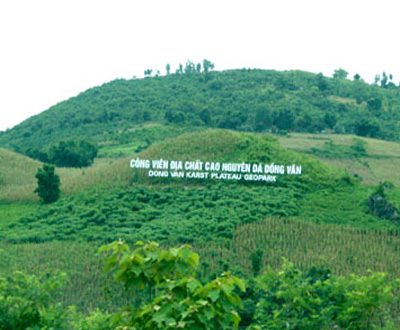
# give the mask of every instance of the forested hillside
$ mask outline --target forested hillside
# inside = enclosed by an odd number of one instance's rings
[[[400,89],[385,76],[373,86],[363,82],[358,75],[350,82],[344,70],[337,70],[331,79],[322,75],[299,71],[290,71],[284,72],[244,69],[219,72],[198,72],[194,70],[163,76],[148,77],[144,79],[118,80],[90,89],[71,99],[61,102],[40,114],[29,119],[0,136],[0,145],[35,156],[39,155],[61,140],[86,140],[99,143],[100,147],[117,143],[121,145],[130,143],[136,138],[136,148],[143,148],[154,142],[145,135],[138,138],[136,130],[141,124],[155,123],[174,126],[163,129],[169,137],[184,131],[209,127],[226,128],[243,131],[268,132],[283,132],[290,131],[316,133],[324,132],[347,133],[389,140],[400,140]]]
[[[300,71],[281,72],[256,70],[237,70],[218,72],[187,66],[174,74],[151,76],[151,70],[146,70],[146,79],[117,80],[91,89],[60,103],[0,135],[0,329],[42,328],[102,330],[125,328],[136,329],[230,329],[240,327],[248,329],[395,329],[400,327],[400,272],[398,267],[400,246],[400,89],[385,75],[371,86],[357,76],[350,82],[344,70],[336,70],[333,78]],[[57,197],[50,201],[34,193],[39,186]],[[40,183],[39,177],[46,178],[46,168],[51,170],[52,185]],[[123,287],[111,281],[113,275],[102,270],[106,263]],[[102,256],[97,253],[99,246],[110,242]],[[187,243],[193,246],[201,258],[190,251]],[[59,272],[67,272],[68,279],[62,287],[64,275]]]

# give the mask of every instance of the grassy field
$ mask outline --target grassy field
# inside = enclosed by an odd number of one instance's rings
[[[89,311],[95,308],[105,308],[116,307],[120,304],[125,304],[129,297],[123,294],[123,289],[119,286],[114,284],[104,271],[103,258],[96,253],[100,245],[84,242],[70,242],[66,245],[65,242],[54,242],[43,244],[21,244],[13,245],[0,243],[0,276],[7,276],[15,270],[19,270],[31,274],[50,276],[54,275],[58,271],[64,272],[69,276],[65,286],[57,298],[67,306],[72,304],[85,311]],[[113,299],[110,302],[110,295],[111,291]]]
[[[33,192],[36,187],[36,181],[35,176],[37,169],[41,164],[39,162],[17,153],[4,149],[0,148],[0,202],[23,201],[36,201],[37,199]]]
[[[343,168],[350,172],[359,176],[365,185],[375,185],[382,181],[390,181],[399,187],[400,183],[400,149],[400,144],[395,142],[391,142],[349,135],[327,134],[308,134],[292,133],[287,136],[279,137],[280,143],[283,147],[306,153],[313,153],[317,150],[323,150],[326,143],[332,142],[337,146],[350,146],[354,145],[355,141],[363,141],[366,153],[364,156],[359,156],[343,158],[339,157],[335,158],[329,158],[321,156],[318,158],[329,164]]]
[[[42,163],[20,154],[4,149],[0,148],[0,203],[6,203],[15,202],[19,203],[30,202],[38,202],[38,198],[34,191],[37,186],[37,181],[35,177],[36,172],[42,165]],[[56,173],[60,176],[61,184],[61,190],[64,195],[69,195],[75,191],[106,182],[113,186],[116,184],[122,185],[127,182],[125,176],[118,181],[119,175],[114,171],[120,172],[117,168],[122,167],[130,168],[128,159],[124,160],[104,159],[96,159],[93,165],[87,168],[56,168]]]

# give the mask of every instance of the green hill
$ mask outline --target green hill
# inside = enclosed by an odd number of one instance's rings
[[[186,134],[155,145],[134,157],[150,163],[154,160],[179,161],[192,165],[196,162],[212,162],[221,164],[221,170],[208,171],[219,175],[215,178],[188,178],[187,173],[206,173],[206,169],[199,170],[187,169],[183,178],[171,177],[172,169],[132,169],[128,158],[98,165],[70,179],[65,185],[72,187],[79,182],[73,189],[74,193],[49,206],[42,206],[35,212],[4,228],[0,233],[1,239],[14,242],[36,242],[78,239],[108,241],[123,238],[131,241],[153,239],[172,243],[214,241],[228,241],[233,237],[236,225],[257,222],[269,216],[294,217],[308,221],[332,223],[350,226],[376,228],[380,227],[395,228],[395,224],[388,220],[379,219],[368,212],[367,198],[373,193],[373,188],[364,187],[344,170],[324,164],[315,157],[282,148],[275,137],[267,135],[259,135],[222,130],[210,130],[202,132]],[[271,181],[264,181],[266,174],[255,173],[252,169],[247,172],[225,170],[227,180],[221,180],[222,164],[248,164],[270,168],[275,179]],[[168,177],[149,177],[150,170],[167,173]],[[301,166],[301,174],[291,174],[287,166]],[[228,175],[241,175],[242,179],[229,179]],[[249,175],[250,179],[245,181],[245,175]],[[284,167],[284,173],[277,169]],[[273,163],[278,167],[270,167]]]
[[[0,146],[35,155],[61,140],[73,139],[78,140],[84,139],[97,142],[104,147],[104,155],[109,155],[107,146],[119,145],[121,149],[132,151],[146,147],[152,143],[149,132],[143,131],[139,134],[137,130],[142,124],[173,125],[173,128],[158,126],[168,138],[184,131],[208,127],[260,132],[264,131],[277,132],[291,131],[317,133],[324,131],[374,137],[389,140],[400,140],[400,89],[393,84],[389,84],[382,87],[345,79],[327,78],[320,75],[299,71],[282,72],[261,70],[232,70],[220,72],[178,74],[143,79],[117,80],[88,90],[68,100],[61,102],[40,114],[29,119],[0,136]]]
[[[400,150],[399,146],[400,116],[399,88],[393,85],[379,86],[298,71],[284,72],[253,70],[234,70],[222,72],[179,74],[141,79],[117,80],[86,91],[49,109],[0,135],[0,161],[0,274],[8,274],[15,269],[25,269],[32,273],[54,274],[58,270],[68,270],[70,277],[63,299],[86,311],[97,306],[108,309],[125,303],[127,297],[118,293],[110,304],[109,293],[102,290],[107,282],[99,270],[101,262],[94,252],[103,242],[124,239],[129,242],[156,240],[166,246],[189,242],[205,257],[200,270],[203,277],[211,277],[230,268],[236,273],[252,274],[251,254],[258,249],[263,251],[262,264],[279,269],[282,257],[287,257],[306,272],[312,266],[330,269],[338,274],[365,274],[368,269],[388,272],[391,277],[398,277],[399,218],[382,216],[375,208],[400,210]],[[47,151],[60,140],[95,141],[99,147],[98,159],[88,168],[56,168],[61,180],[62,197],[53,205],[41,205],[33,192],[37,184],[34,176],[42,163],[20,154],[36,156]],[[375,196],[374,213],[371,210],[371,196]],[[398,315],[399,306],[393,306],[393,315]]]
[[[56,168],[62,183],[62,199],[51,205],[39,205],[33,193],[36,182],[34,175],[41,163],[11,151],[0,149],[2,173],[7,173],[7,181],[3,181],[2,191],[14,190],[13,194],[0,195],[0,274],[7,275],[17,268],[33,273],[55,274],[58,270],[67,271],[70,276],[62,298],[63,303],[75,303],[83,312],[97,307],[109,310],[133,301],[117,288],[111,303],[108,291],[110,285],[101,270],[102,261],[94,251],[102,242],[123,239],[132,242],[138,240],[158,240],[164,245],[191,243],[202,256],[200,273],[203,278],[212,277],[228,269],[238,274],[252,275],[251,254],[258,249],[263,251],[262,264],[280,269],[282,257],[287,257],[306,272],[311,267],[328,268],[340,275],[352,273],[365,274],[368,269],[388,272],[391,278],[398,277],[399,228],[395,221],[379,218],[370,212],[367,200],[378,189],[361,183],[376,183],[377,178],[357,172],[355,165],[374,160],[382,162],[368,168],[368,173],[378,173],[385,162],[397,161],[399,154],[397,143],[344,135],[321,135],[293,134],[278,136],[202,128],[199,132],[183,133],[187,130],[174,125],[148,124],[129,132],[135,132],[138,142],[142,136],[150,137],[159,130],[161,134],[143,148],[133,145],[125,150],[119,142],[108,144],[103,158],[97,159],[91,167],[82,169]],[[205,173],[205,162],[237,164],[246,164],[277,165],[270,175],[276,176],[276,181],[232,180],[170,177],[172,161],[204,163],[201,170],[183,170],[189,172]],[[149,168],[134,169],[130,165],[132,159],[153,161],[162,159],[168,162],[168,178],[149,177]],[[400,189],[394,188],[384,194],[391,204],[400,210]],[[336,161],[341,167],[347,160],[357,177],[342,168],[328,164]],[[286,167],[294,164],[301,167],[301,174],[289,175]],[[393,306],[392,315],[398,315],[399,306]],[[25,203],[8,203],[29,200],[33,202]],[[154,169],[151,164],[151,169],[163,172],[167,169]],[[281,164],[285,174],[279,173]],[[234,170],[228,174],[239,174]]]

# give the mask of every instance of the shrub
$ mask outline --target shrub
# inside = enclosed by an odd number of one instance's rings
[[[255,317],[255,325],[250,329],[316,329],[372,329],[391,325],[388,318],[390,303],[394,301],[393,290],[396,282],[389,282],[385,274],[375,273],[368,276],[351,275],[344,277],[338,277],[330,276],[330,272],[323,271],[304,274],[286,261],[282,270],[278,272],[269,269],[259,280],[258,287],[262,294],[257,306]]]
[[[157,244],[152,242],[147,244],[137,243],[137,248],[133,251],[120,240],[100,249],[111,252],[107,259],[107,269],[115,269],[115,279],[123,283],[127,288],[148,289],[148,303],[137,309],[131,308],[120,314],[120,318],[115,318],[115,326],[131,327],[145,330],[168,329],[237,329],[241,318],[235,309],[243,307],[241,300],[235,291],[235,287],[245,290],[244,283],[239,279],[227,273],[204,285],[196,279],[196,271],[198,267],[199,256],[191,251],[187,245],[167,250],[161,250]]]
[[[44,203],[50,203],[54,202],[59,199],[60,193],[60,182],[59,175],[55,174],[55,170],[54,165],[44,164],[42,168],[39,168],[37,173],[35,176],[38,181],[38,186],[34,192],[38,194],[41,199]]]
[[[67,315],[60,303],[54,303],[52,297],[55,292],[61,285],[65,279],[65,275],[60,273],[52,278],[41,278],[15,271],[12,275],[6,278],[0,278],[0,329],[9,330],[44,329],[62,329],[62,326],[66,320]]]

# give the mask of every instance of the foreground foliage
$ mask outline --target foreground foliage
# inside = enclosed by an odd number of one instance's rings
[[[52,304],[52,295],[60,283],[58,279],[42,279],[18,273],[8,278],[0,278],[0,330],[39,329],[171,329],[237,329],[241,318],[235,309],[243,307],[235,288],[245,291],[244,281],[227,273],[206,284],[202,284],[195,276],[200,257],[187,246],[163,250],[155,243],[137,243],[136,249],[132,250],[124,242],[119,241],[103,247],[101,251],[110,251],[107,260],[107,270],[115,271],[115,280],[122,282],[127,289],[148,290],[148,297],[140,307],[127,307],[119,312],[111,314],[106,312],[94,311],[88,316],[79,315],[73,307],[64,310],[60,304]]]
[[[236,309],[242,307],[241,299],[234,290],[237,286],[240,290],[245,291],[244,283],[239,279],[227,273],[204,285],[196,277],[196,271],[198,267],[199,256],[191,251],[187,245],[162,251],[156,243],[145,244],[138,242],[139,247],[131,251],[128,245],[121,242],[116,242],[102,248],[101,251],[111,250],[111,255],[107,258],[108,268],[116,270],[115,279],[123,283],[128,288],[147,289],[149,294],[148,303],[138,308],[129,308],[120,315],[116,322],[139,329],[210,329],[228,329],[237,328],[240,320]]]
[[[372,273],[367,276],[350,275],[343,277],[333,276],[328,269],[311,268],[307,273],[300,272],[292,263],[285,262],[280,271],[269,269],[255,281],[251,280],[247,292],[243,281],[227,272],[204,284],[197,277],[200,257],[186,245],[162,250],[158,244],[137,242],[133,250],[121,240],[102,247],[100,251],[106,254],[106,269],[112,273],[115,280],[123,284],[126,290],[132,294],[140,296],[139,304],[131,305],[114,312],[103,310],[93,310],[87,315],[80,314],[73,306],[66,308],[56,301],[60,298],[58,291],[66,276],[61,274],[54,277],[37,277],[16,272],[11,276],[0,278],[0,330],[41,329],[80,330],[153,329],[237,329],[240,321],[239,311],[243,306],[240,296],[247,297],[246,302],[247,322],[240,325],[255,329],[360,329],[396,329],[389,316],[389,306],[399,300],[393,293],[399,288],[398,280],[390,281],[384,273]]]
[[[313,268],[306,274],[296,269],[292,263],[285,262],[281,271],[277,272],[268,269],[266,273],[259,278],[257,286],[258,293],[261,297],[258,302],[255,315],[255,324],[251,329],[305,329],[358,329],[362,330],[381,328],[396,329],[389,319],[390,303],[394,301],[394,288],[398,286],[398,282],[389,282],[385,274],[381,273],[370,274],[370,276],[357,276],[353,274],[346,277],[338,277],[331,275],[329,270],[324,269],[320,270]]]
[[[44,329],[62,329],[67,319],[67,313],[60,303],[55,302],[54,296],[59,288],[65,280],[65,275],[59,274],[52,278],[40,278],[19,272],[15,272],[6,278],[0,278],[0,329],[9,330]]]

